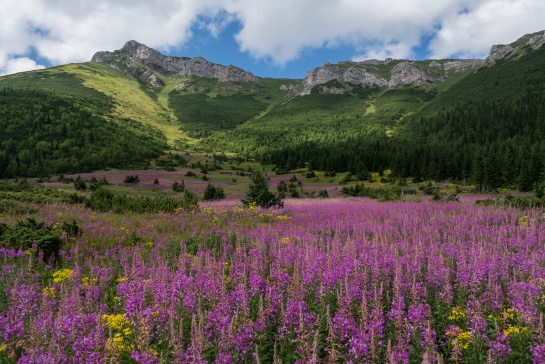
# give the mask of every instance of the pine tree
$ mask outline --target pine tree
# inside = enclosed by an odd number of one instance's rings
[[[250,178],[250,184],[248,190],[246,194],[247,198],[240,201],[246,206],[248,206],[253,203],[257,205],[265,208],[269,208],[274,206],[283,207],[283,203],[281,198],[277,195],[270,192],[268,188],[268,183],[266,178],[262,172],[258,171],[254,171],[254,172]]]

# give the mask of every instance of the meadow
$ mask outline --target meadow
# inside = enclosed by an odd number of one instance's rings
[[[364,198],[331,198],[327,199],[287,199],[282,209],[243,208],[238,199],[200,203],[198,208],[156,213],[117,213],[92,211],[79,204],[56,202],[33,204],[30,211],[5,211],[0,217],[2,234],[31,216],[62,238],[62,246],[56,261],[45,261],[37,246],[21,248],[0,247],[0,363],[463,363],[545,363],[545,337],[543,317],[545,310],[545,215],[542,210],[477,205],[472,197],[458,202],[380,202]]]

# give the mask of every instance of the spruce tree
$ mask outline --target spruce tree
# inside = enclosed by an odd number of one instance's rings
[[[266,178],[262,172],[258,171],[254,171],[250,178],[250,184],[246,194],[247,198],[240,201],[246,206],[248,206],[253,203],[254,203],[258,206],[265,208],[269,208],[274,206],[283,207],[283,203],[281,197],[270,192],[268,188],[268,183]]]

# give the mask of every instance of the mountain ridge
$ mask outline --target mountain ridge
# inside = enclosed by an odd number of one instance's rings
[[[335,63],[326,62],[321,66],[309,70],[303,79],[280,86],[281,91],[287,91],[290,96],[310,94],[314,87],[333,81],[348,83],[342,87],[321,87],[320,93],[340,94],[351,91],[352,85],[359,85],[367,87],[384,87],[395,88],[410,85],[418,87],[433,88],[439,83],[448,81],[454,73],[472,71],[484,66],[492,64],[511,54],[519,52],[524,47],[538,48],[545,43],[545,30],[522,36],[513,43],[493,45],[486,59],[446,59],[412,60],[388,58],[384,60],[342,61]],[[90,61],[105,64],[119,71],[130,70],[125,72],[146,82],[152,87],[156,88],[164,85],[161,76],[191,76],[215,79],[219,82],[247,82],[258,83],[261,78],[248,71],[233,65],[226,66],[210,62],[201,56],[192,58],[168,56],[162,54],[156,50],[131,39],[120,49],[112,52],[98,51]],[[181,83],[178,87],[187,90],[191,85]]]
[[[112,67],[116,67],[115,62],[122,61],[122,58],[128,58],[129,61],[140,61],[144,65],[149,67],[153,70],[167,76],[194,76],[210,78],[215,78],[223,82],[231,81],[250,82],[257,82],[257,77],[251,73],[233,65],[224,66],[210,62],[202,57],[197,57],[193,58],[166,56],[152,48],[132,40],[127,42],[121,49],[113,52],[102,51],[95,53],[91,60],[93,62],[108,64]]]
[[[505,167],[504,184],[512,183],[522,171],[518,160],[528,163],[524,168],[532,171],[530,181],[539,179],[541,165],[545,166],[545,145],[527,150],[518,145],[535,142],[536,135],[545,140],[541,118],[545,79],[542,72],[545,61],[545,31],[525,35],[509,45],[495,45],[486,60],[463,60],[451,59],[418,61],[389,59],[328,63],[309,71],[303,79],[283,79],[261,78],[237,67],[214,64],[201,57],[192,58],[166,56],[135,41],[130,41],[117,51],[96,53],[92,62],[70,65],[0,77],[0,126],[10,133],[0,133],[0,174],[5,176],[45,174],[110,167],[118,155],[124,166],[148,163],[161,149],[182,151],[233,152],[242,158],[256,159],[285,171],[303,167],[356,173],[366,168],[375,172],[389,167],[401,175],[438,179],[471,177],[479,162],[492,164],[499,159],[510,168]],[[121,152],[111,137],[105,145],[96,144],[101,134],[113,129],[130,131],[123,143],[136,147],[129,153]],[[88,125],[98,126],[97,131],[71,132],[74,128],[90,128],[73,120],[78,115],[90,120]],[[47,107],[56,108],[58,116],[51,120]],[[96,156],[78,164],[89,150]],[[35,101],[46,96],[51,100],[44,104]],[[486,157],[492,153],[502,153],[494,159]],[[67,113],[65,105],[72,105],[73,111]],[[52,128],[44,126],[51,122],[55,124]],[[462,120],[465,126],[457,127]]]

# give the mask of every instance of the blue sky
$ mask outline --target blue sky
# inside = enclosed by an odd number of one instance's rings
[[[308,70],[319,66],[326,61],[334,63],[344,60],[383,59],[389,57],[400,59],[457,58],[484,58],[492,45],[510,43],[526,33],[536,32],[544,29],[545,2],[540,0],[248,0],[18,0],[0,6],[0,75],[9,74],[63,64],[88,61],[96,51],[111,51],[121,48],[127,40],[136,40],[169,55],[192,57],[202,56],[215,63],[236,65],[263,77],[303,78]]]
[[[304,77],[309,69],[320,66],[325,62],[336,63],[343,60],[350,60],[355,54],[353,47],[347,46],[340,46],[332,48],[322,47],[304,49],[298,57],[283,64],[278,64],[269,59],[256,59],[247,52],[240,52],[238,44],[235,39],[235,34],[240,31],[241,25],[238,21],[233,21],[218,35],[214,37],[205,29],[194,28],[192,38],[182,46],[171,49],[166,52],[170,55],[177,56],[194,57],[201,56],[212,62],[226,65],[231,64],[249,71],[260,77],[285,78],[295,79]]]

